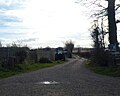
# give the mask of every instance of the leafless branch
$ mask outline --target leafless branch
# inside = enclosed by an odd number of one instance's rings
[[[91,15],[98,18],[105,16],[107,16],[107,8],[105,8],[105,9],[97,11],[98,12]]]
[[[118,10],[120,8],[120,4],[117,4],[115,10]]]
[[[105,9],[107,7],[105,7],[99,3],[97,4],[96,3],[93,5],[98,5],[97,6]]]

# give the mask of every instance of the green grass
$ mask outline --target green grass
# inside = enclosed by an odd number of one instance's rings
[[[33,71],[40,69],[46,68],[54,66],[58,64],[61,64],[65,62],[63,61],[56,61],[52,63],[46,63],[42,64],[44,63],[30,64],[18,64],[15,68],[10,70],[11,69],[8,69],[0,68],[0,78],[4,78],[19,74]]]
[[[86,65],[87,69],[88,68],[94,72],[98,74],[109,76],[116,77],[120,77],[120,67],[119,66],[113,67],[103,67],[97,66],[93,66],[93,64],[89,62],[87,62]]]

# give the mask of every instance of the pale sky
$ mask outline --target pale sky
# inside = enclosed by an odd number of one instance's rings
[[[75,46],[88,47],[92,46],[91,45],[90,32],[89,34],[88,28],[90,28],[90,21],[88,18],[89,16],[84,15],[85,8],[79,4],[75,4],[75,0],[0,0],[0,40],[3,45],[10,44],[18,40],[22,42],[23,44],[27,44],[29,48],[48,47],[46,46],[55,47],[64,46],[64,42],[68,40],[71,40],[75,42]]]

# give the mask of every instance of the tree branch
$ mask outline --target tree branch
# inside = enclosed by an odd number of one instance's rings
[[[115,5],[118,6],[114,9],[117,11],[120,7],[120,4]]]

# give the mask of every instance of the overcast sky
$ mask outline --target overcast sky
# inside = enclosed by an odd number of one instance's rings
[[[32,48],[45,47],[49,46],[52,47],[64,46],[64,42],[68,40],[70,40],[74,41],[76,47],[77,46],[85,47],[89,47],[91,46],[91,42],[89,33],[88,29],[90,26],[88,16],[85,16],[84,12],[85,8],[75,3],[75,0],[0,0],[0,40],[5,47],[6,44],[10,44],[15,41],[18,40],[22,41],[23,44],[27,44],[28,46]]]

